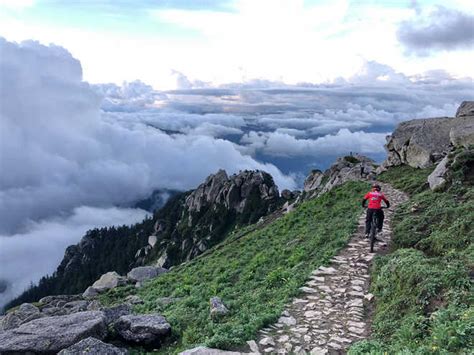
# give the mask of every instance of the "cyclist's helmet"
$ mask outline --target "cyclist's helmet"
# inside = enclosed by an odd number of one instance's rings
[[[381,186],[378,184],[374,184],[373,183],[372,188],[377,190],[378,191],[382,190],[381,189]]]

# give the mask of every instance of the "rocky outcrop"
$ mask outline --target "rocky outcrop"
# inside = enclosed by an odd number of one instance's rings
[[[128,315],[120,317],[115,323],[115,329],[121,338],[125,341],[134,344],[153,346],[159,346],[162,342],[171,332],[171,328],[165,318],[158,314],[148,314],[146,315]]]
[[[61,316],[47,317],[33,320],[18,327],[4,332],[0,332],[0,353],[55,353],[76,343],[85,338],[92,337],[99,339],[103,339],[106,335],[106,329],[105,318],[103,312],[97,311],[87,311]]]
[[[424,168],[435,165],[450,151],[452,147],[462,146],[467,147],[471,144],[474,144],[474,115],[473,111],[474,103],[465,101],[457,111],[456,117],[452,118],[447,117],[439,118],[417,119],[400,123],[391,136],[388,136],[386,147],[388,154],[386,161],[382,164],[384,169],[393,166],[406,164],[418,168]]]
[[[456,117],[474,116],[474,101],[463,101],[458,109],[456,113]]]
[[[343,184],[348,181],[363,179],[371,179],[375,174],[375,170],[377,166],[373,160],[365,156],[357,154],[339,158],[324,173],[319,170],[313,170],[305,180],[304,187],[305,197],[310,198],[330,190],[335,187]],[[289,205],[287,209],[291,209],[291,205]]]
[[[105,343],[100,340],[93,337],[89,337],[71,346],[66,349],[61,350],[57,355],[78,355],[82,354],[93,355],[105,355],[103,354],[112,355],[125,355],[129,354],[128,350],[119,348],[110,344]]]
[[[260,171],[244,171],[238,174],[228,177],[227,173],[223,170],[219,170],[216,174],[209,176],[203,184],[202,184],[187,197],[185,203],[187,210],[191,215],[195,212],[200,212],[204,209],[208,209],[210,206],[221,205],[229,210],[233,210],[240,213],[253,208],[256,199],[267,207],[269,207],[279,199],[278,189],[274,183],[272,177],[267,173]],[[192,224],[192,216],[190,222]]]

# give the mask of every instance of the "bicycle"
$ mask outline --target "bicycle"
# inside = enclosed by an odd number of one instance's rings
[[[374,246],[376,239],[376,238],[378,231],[378,222],[379,214],[377,213],[373,213],[372,218],[369,235],[370,237],[370,252],[373,253],[374,251]],[[383,207],[380,209],[387,209],[387,207]]]

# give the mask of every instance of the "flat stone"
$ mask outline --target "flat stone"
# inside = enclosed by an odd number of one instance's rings
[[[319,348],[321,347],[317,347],[313,348],[310,352],[310,355],[324,355],[328,354],[328,350],[327,349]]]
[[[314,293],[318,292],[318,291],[312,288],[303,286],[303,287],[300,288],[300,290],[306,293]]]
[[[259,342],[260,345],[265,346],[269,345],[274,346],[275,346],[275,342],[274,342],[273,338],[269,337],[266,337],[262,338]]]
[[[294,325],[297,323],[296,319],[294,317],[290,316],[291,317],[280,317],[278,320],[279,323],[284,324],[289,326]]]

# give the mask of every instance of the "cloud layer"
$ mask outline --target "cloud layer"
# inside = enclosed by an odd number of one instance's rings
[[[419,55],[426,55],[433,51],[445,50],[470,49],[474,49],[474,15],[451,9],[440,6],[433,11],[426,15],[420,14],[411,20],[402,22],[398,30],[397,35],[400,41],[406,46],[408,50]]]

